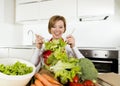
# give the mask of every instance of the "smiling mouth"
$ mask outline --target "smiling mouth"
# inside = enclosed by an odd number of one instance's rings
[[[61,34],[59,33],[54,33],[55,36],[59,36]]]

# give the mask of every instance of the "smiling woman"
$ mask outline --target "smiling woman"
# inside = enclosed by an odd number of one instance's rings
[[[66,41],[67,45],[65,46],[64,47],[66,52],[68,56],[69,57],[73,57],[82,58],[84,57],[78,50],[75,46],[75,40],[73,36],[71,35],[66,36],[66,40],[62,39],[64,38],[61,36],[65,33],[66,29],[66,21],[64,17],[59,15],[55,15],[51,17],[48,24],[48,32],[51,34],[52,38],[47,41],[50,42],[54,40],[56,40],[56,41],[60,39],[64,40],[63,41]],[[44,66],[44,60],[42,54],[45,50],[45,46],[42,44],[44,44],[44,40],[45,38],[39,35],[36,35],[36,47],[37,47],[33,56],[31,60],[31,62],[37,66],[37,70],[38,72],[40,68],[43,64]],[[59,41],[58,42],[59,44]]]

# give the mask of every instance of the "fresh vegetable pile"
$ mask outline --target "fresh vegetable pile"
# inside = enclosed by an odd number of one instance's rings
[[[18,61],[14,64],[10,65],[8,65],[0,64],[0,72],[1,72],[8,75],[24,75],[32,72],[33,70],[33,68],[28,66],[25,64]]]
[[[94,65],[89,59],[85,58],[78,59],[74,57],[68,57],[68,56],[65,50],[65,46],[67,45],[66,42],[63,41],[63,39],[58,39],[60,40],[53,40],[45,43],[45,52],[43,52],[43,55],[45,63],[45,68],[51,72],[54,73],[55,78],[62,84],[66,86],[95,86],[96,81],[98,72],[95,67]]]

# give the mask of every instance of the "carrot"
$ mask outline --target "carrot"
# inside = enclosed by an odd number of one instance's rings
[[[61,84],[57,81],[52,77],[51,77],[48,75],[44,73],[40,74],[50,82],[57,85],[59,85]]]
[[[34,75],[35,77],[36,78],[42,82],[45,86],[53,86],[52,83],[51,83],[40,74],[38,73],[37,73]]]
[[[36,79],[35,82],[35,86],[44,86],[41,82],[40,80]]]
[[[31,84],[30,86],[37,86],[35,84]]]

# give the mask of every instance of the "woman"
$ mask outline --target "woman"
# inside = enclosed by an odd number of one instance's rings
[[[62,37],[63,33],[65,33],[66,29],[66,21],[64,17],[63,16],[55,15],[56,16],[52,16],[49,21],[48,25],[48,29],[49,33],[53,36],[52,37],[50,40],[56,39],[56,40],[60,38],[64,39]],[[36,68],[37,66],[37,71],[40,69],[41,65],[45,64],[44,63],[42,56],[42,54],[44,50],[44,45],[43,47],[44,39],[42,36],[38,35],[36,35],[36,47],[37,47],[33,56],[31,60],[32,63],[35,64]],[[82,58],[84,57],[78,50],[75,46],[75,40],[73,36],[71,35],[69,35],[67,36],[65,41],[66,41],[68,45],[65,47],[65,49],[69,57],[73,57]]]

